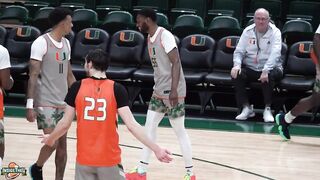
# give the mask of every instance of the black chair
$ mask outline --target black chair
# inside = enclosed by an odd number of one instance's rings
[[[236,47],[240,38],[239,36],[228,36],[219,40],[217,44],[217,48],[215,52],[215,55],[213,63],[213,67],[212,72],[207,75],[204,80],[207,85],[208,89],[208,91],[204,94],[203,107],[203,111],[206,107],[206,106],[211,99],[215,92],[216,93],[220,93],[224,95],[229,94],[233,94],[233,83],[232,79],[230,75],[230,72],[233,66],[233,54]],[[215,106],[215,104],[211,101],[211,105]]]
[[[181,42],[180,50],[180,54],[181,62],[188,89],[188,93],[193,91],[199,94],[201,107],[202,107],[204,103],[203,100],[203,95],[204,81],[205,77],[211,70],[212,66],[215,47],[216,43],[210,36],[198,34],[194,34],[196,35],[191,35],[184,38]],[[204,110],[201,108],[201,113]]]
[[[14,77],[15,76],[19,76],[24,73],[28,72],[28,64],[30,57],[31,46],[34,40],[40,36],[41,34],[40,30],[34,27],[30,26],[22,26],[15,28],[11,29],[9,33],[6,41],[5,46],[8,50],[10,55],[11,67],[11,71]]]
[[[312,26],[309,22],[302,20],[297,19],[295,20],[291,20],[286,22],[283,27],[282,30],[282,36],[283,40],[289,47],[296,42],[303,41],[312,41],[313,39],[313,35],[314,35]]]
[[[6,44],[5,43],[7,32],[6,28],[2,26],[0,26],[0,44],[2,45]]]
[[[141,58],[144,45],[144,36],[139,32],[131,30],[123,30],[117,32],[113,35],[111,39],[110,50],[109,49],[110,55],[110,65],[107,71],[107,76],[111,79],[116,79],[121,80],[130,79],[133,73],[138,67],[140,63]]]
[[[72,56],[71,61],[72,69],[76,78],[79,79],[86,77],[86,74],[84,68],[85,58],[89,51],[92,50],[97,49],[101,49],[107,52],[109,41],[109,34],[103,30],[102,29],[94,28],[89,28],[81,30],[78,34],[77,34],[72,52]]]
[[[289,49],[287,61],[284,72],[284,77],[281,81],[279,85],[280,91],[280,95],[282,98],[281,105],[283,105],[283,109],[286,110],[286,103],[290,100],[297,100],[309,95],[313,87],[314,82],[316,73],[315,65],[310,57],[310,53],[313,45],[313,41],[302,41],[293,44]]]

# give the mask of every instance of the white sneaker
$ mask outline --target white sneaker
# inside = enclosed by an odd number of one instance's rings
[[[250,117],[254,117],[255,115],[255,113],[253,111],[253,105],[249,106],[246,106],[243,108],[241,113],[237,116],[236,117],[235,119],[238,120],[245,120]]]
[[[263,116],[264,122],[274,122],[274,118],[271,112],[271,108],[270,107],[266,107],[264,111]]]

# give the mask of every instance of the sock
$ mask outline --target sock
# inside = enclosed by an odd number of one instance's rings
[[[190,175],[193,175],[193,166],[188,166],[190,167],[185,167],[186,169],[186,173]]]
[[[2,158],[0,156],[0,167],[2,167]]]
[[[147,114],[145,126],[145,131],[148,138],[154,142],[156,142],[156,131],[159,124],[165,114],[149,110],[148,109]],[[140,163],[138,165],[138,173],[142,174],[146,172],[147,170],[149,159],[152,152],[150,149],[145,146],[143,146],[142,154]]]
[[[147,169],[148,163],[141,161],[140,160],[138,167],[137,166],[137,171],[139,174],[143,174],[146,173]]]
[[[290,110],[287,114],[286,113],[284,118],[286,122],[290,124],[290,122],[291,124],[296,117],[297,116],[293,116],[291,113],[291,112]]]
[[[173,119],[169,119],[170,121],[170,123],[178,139],[182,153],[185,164],[185,165],[187,172],[188,173],[192,173],[193,169],[192,156],[192,150],[190,140],[185,128],[184,123],[185,118],[184,116]]]

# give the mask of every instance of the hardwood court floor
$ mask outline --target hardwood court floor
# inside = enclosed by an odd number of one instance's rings
[[[192,142],[195,170],[198,180],[229,179],[305,179],[320,179],[319,167],[320,161],[320,138],[304,137],[293,136],[291,142],[283,142],[278,135],[215,131],[187,129]],[[42,132],[36,129],[36,123],[28,123],[24,118],[5,118],[6,142],[6,151],[3,165],[7,165],[10,162],[16,162],[19,166],[28,168],[36,159],[41,148],[40,139],[36,136]],[[174,155],[174,161],[170,164],[164,164],[157,162],[154,156],[151,159],[148,176],[148,180],[161,180],[165,179],[174,180],[182,180],[184,173],[184,164],[182,158]],[[120,125],[119,130],[122,153],[123,164],[126,172],[135,166],[139,159],[141,151],[138,147],[142,146],[128,131],[124,125]],[[73,123],[68,135],[68,157],[67,166],[64,180],[70,180],[74,179],[74,169],[76,147],[75,132],[75,123]],[[178,142],[171,128],[161,128],[158,128],[158,140],[159,144],[167,148],[176,154],[181,154]],[[54,156],[52,156],[44,167],[44,180],[53,180],[55,171],[54,162]],[[19,176],[17,180],[30,179],[29,175],[27,176]],[[3,175],[0,179],[5,179]]]

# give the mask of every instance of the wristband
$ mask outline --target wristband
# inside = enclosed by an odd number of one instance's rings
[[[33,109],[33,101],[35,100],[31,99],[27,99],[27,101],[26,108],[29,109]]]

